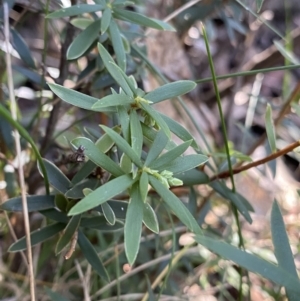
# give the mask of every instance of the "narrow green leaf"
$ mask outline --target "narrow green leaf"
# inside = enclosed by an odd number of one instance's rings
[[[80,201],[70,210],[68,215],[74,215],[82,213],[94,208],[94,207],[98,206],[122,192],[132,185],[135,181],[129,175],[124,175],[110,181],[97,189],[88,195]]]
[[[67,59],[69,60],[73,60],[78,58],[84,54],[90,47],[94,41],[98,38],[101,22],[100,18],[90,25],[77,36],[73,41],[69,47],[67,51]]]
[[[66,214],[66,213],[59,211],[58,210],[53,208],[54,209],[49,209],[41,211],[40,213],[51,220],[61,223],[66,224],[68,223],[69,219]]]
[[[86,149],[85,150],[84,152],[87,157],[97,165],[108,171],[108,172],[117,177],[123,175],[124,173],[120,167],[115,162],[102,152],[95,145],[92,141],[84,137],[72,139],[72,144],[73,144],[77,147],[82,146]],[[115,131],[111,129],[111,131],[118,135]]]
[[[43,162],[47,172],[49,179],[49,183],[56,189],[60,192],[64,194],[65,192],[69,190],[72,185],[72,184],[68,178],[62,173],[62,171],[51,162],[43,158]],[[38,168],[41,174],[42,174],[40,170],[40,164],[38,164]]]
[[[140,178],[139,185],[141,197],[142,201],[145,202],[148,194],[148,190],[149,180],[148,173],[147,173],[143,171],[141,176]]]
[[[144,204],[143,213],[143,222],[148,229],[155,233],[159,233],[159,226],[156,214],[152,207],[147,203]]]
[[[153,169],[163,170],[173,161],[183,154],[190,145],[192,141],[188,141],[186,142],[185,142],[173,149],[163,154],[155,160],[148,166]]]
[[[116,109],[118,109],[118,113],[119,121],[121,125],[123,136],[126,141],[130,141],[130,122],[129,115],[127,111],[126,107],[122,106],[120,106]]]
[[[143,134],[140,121],[137,113],[136,110],[131,110],[130,115],[130,122],[131,142],[131,146],[139,158],[141,157],[143,142]]]
[[[199,148],[196,142],[194,137],[180,124],[176,121],[161,113],[159,113],[168,126],[171,132],[173,133],[182,140],[185,141],[187,141],[192,140],[191,147],[192,147],[197,150],[199,150]]]
[[[256,273],[274,282],[291,290],[299,295],[300,291],[300,283],[297,277],[295,277],[282,268],[275,265],[254,255],[241,250],[227,243],[204,236],[200,236],[196,235],[195,239],[198,243],[204,246],[213,252],[228,260],[232,261],[238,265],[248,270],[248,271]]]
[[[269,141],[270,147],[273,153],[276,152],[277,148],[276,147],[276,138],[274,126],[272,115],[272,110],[270,104],[267,104],[266,112],[265,117],[265,123],[268,140]]]
[[[88,160],[90,161],[85,162],[74,176],[71,181],[74,186],[83,180],[92,173],[92,172],[96,167],[96,166],[93,161]]]
[[[183,181],[183,185],[187,186],[191,186],[201,184],[205,184],[209,183],[209,178],[205,173],[200,171],[196,169],[193,169],[188,171],[176,174],[176,178],[177,178]]]
[[[88,188],[93,190],[96,189],[99,184],[100,184],[98,179],[94,178],[88,178],[76,184],[69,190],[65,193],[65,196],[70,199],[79,199],[84,197],[83,190],[83,189]]]
[[[80,223],[81,217],[81,215],[72,216],[69,222],[64,230],[62,235],[59,239],[56,246],[55,253],[57,256],[60,252],[64,251],[63,250],[69,243],[71,241],[74,234],[78,229]]]
[[[120,160],[120,166],[121,168],[125,174],[130,174],[132,171],[133,165],[131,159],[124,153],[123,153]]]
[[[45,286],[45,290],[48,296],[51,300],[52,301],[71,301],[60,294],[56,292],[55,292],[50,289],[46,287]]]
[[[10,30],[12,37],[12,43],[14,48],[18,53],[23,61],[25,63],[31,68],[35,69],[35,63],[30,51],[30,50],[26,42],[25,41],[14,28],[10,28]]]
[[[92,110],[96,110],[99,111],[103,108],[117,106],[121,106],[133,104],[134,102],[133,98],[123,94],[113,94],[104,97],[99,100],[92,106]]]
[[[46,18],[53,18],[51,19],[57,18],[61,18],[69,16],[73,16],[82,14],[87,13],[99,11],[103,9],[104,8],[103,5],[95,5],[83,4],[80,4],[72,6],[65,8],[61,8],[63,9],[58,10],[47,15]]]
[[[108,152],[113,146],[114,145],[114,141],[111,139],[109,135],[105,133],[97,140],[95,144],[99,149],[101,151],[104,153]],[[121,133],[121,129],[120,126],[116,126],[112,128],[115,132],[119,134]]]
[[[55,207],[59,209],[60,211],[65,213],[67,212],[68,202],[67,198],[62,194],[59,193],[55,195]]]
[[[139,191],[138,183],[132,186],[130,203],[129,203],[126,216],[124,232],[124,238],[125,250],[126,256],[130,265],[134,265],[133,264],[137,256],[140,245],[140,241],[142,228],[143,212],[143,207],[144,203],[142,202],[141,197]]]
[[[126,140],[124,140],[121,136],[111,129],[103,125],[101,125],[101,128],[113,139],[116,144],[138,167],[142,167],[142,163],[140,159],[137,155],[133,150]]]
[[[196,234],[202,234],[202,231],[200,227],[197,222],[192,215],[179,198],[175,195],[153,176],[149,176],[149,180],[151,185],[154,189],[161,197],[167,204],[175,214],[181,221],[183,224],[187,226],[189,230]]]
[[[279,267],[285,270],[297,279],[298,276],[294,260],[292,251],[290,246],[288,237],[285,229],[285,225],[283,219],[279,206],[276,200],[275,200],[272,207],[271,218],[271,225],[272,239],[274,246],[275,250],[275,254]],[[297,301],[299,298],[299,294],[296,295],[295,293],[286,288],[289,301]]]
[[[158,132],[149,126],[144,124],[145,123],[141,123],[144,139],[144,143],[149,145],[150,150],[156,137]],[[175,141],[168,140],[167,144],[165,147],[166,150],[170,150],[176,147],[177,145],[173,142]],[[163,131],[162,131],[163,133],[165,132]],[[169,139],[168,136],[167,138]]]
[[[283,55],[283,57],[295,65],[299,65],[300,64],[300,60],[290,51],[283,45],[279,42],[279,41],[275,40],[273,42],[278,51]]]
[[[31,245],[33,246],[46,240],[49,239],[55,235],[59,232],[64,229],[65,225],[66,224],[60,223],[56,223],[47,226],[41,229],[38,229],[32,232],[31,232],[30,236],[31,240]],[[8,251],[10,252],[14,252],[21,251],[27,249],[26,242],[26,235],[11,245]]]
[[[20,73],[24,76],[26,77],[26,79],[31,81],[35,83],[40,86],[42,85],[43,88],[47,88],[45,81],[41,75],[37,72],[21,66],[13,65],[13,70],[14,70]]]
[[[184,172],[194,168],[208,161],[208,157],[198,154],[191,154],[193,155],[182,156],[184,157],[181,156],[175,159],[166,166],[163,168],[169,171],[173,172],[174,175],[179,173],[183,173]]]
[[[128,202],[115,200],[109,200],[107,202],[114,212],[115,215],[117,219],[125,219],[127,210]],[[93,210],[98,211],[102,213],[103,213],[103,211],[101,205],[99,206],[94,208]]]
[[[249,213],[249,211],[254,211],[253,208],[249,202],[239,194],[233,192],[220,182],[215,181],[209,184],[216,192],[217,192],[226,199],[230,200],[237,208],[238,210],[245,218],[250,224],[252,223],[252,219]]]
[[[34,195],[30,196],[26,196],[27,200],[28,212],[32,212],[45,210],[50,209],[55,207],[54,199],[54,195]],[[17,197],[9,199],[0,205],[0,209],[3,210],[15,212],[22,212],[23,210],[22,201],[22,197]]]
[[[155,103],[157,103],[167,99],[171,99],[178,96],[188,93],[196,87],[196,83],[192,81],[186,80],[181,80],[183,81],[178,81],[171,83],[169,83],[159,87],[145,95],[144,98]]]
[[[106,8],[103,12],[102,14],[101,23],[101,34],[103,35],[105,33],[109,26],[111,21],[112,12],[110,8]]]
[[[110,74],[115,80],[118,84],[128,96],[133,97],[133,93],[130,88],[123,75],[120,71],[121,69],[117,67],[114,60],[113,59],[106,49],[99,43],[98,44],[98,50],[102,60],[106,68]]]
[[[171,136],[170,130],[169,128],[163,119],[156,110],[153,109],[150,105],[143,103],[139,104],[141,105],[142,109],[148,113],[155,121],[160,128],[164,131],[168,138],[172,137]]]
[[[114,225],[116,221],[116,218],[114,212],[108,203],[109,202],[106,202],[101,205],[103,214],[107,221],[110,225]]]
[[[151,147],[149,151],[146,159],[145,164],[147,166],[153,162],[160,154],[163,151],[167,144],[169,139],[168,138],[162,130],[158,131]]]
[[[95,229],[100,231],[103,233],[109,233],[117,231],[124,228],[124,224],[120,221],[116,221],[114,225],[109,224],[104,216],[93,216],[95,217],[87,218],[82,218],[80,226],[81,227],[89,229]],[[98,210],[97,211],[98,207],[93,209],[96,211],[103,213],[102,208],[100,205]],[[100,206],[101,207],[101,211],[100,208]]]
[[[93,19],[85,18],[74,18],[72,19],[71,19],[70,23],[74,26],[82,30],[86,29],[89,25],[91,25],[94,21]]]
[[[295,111],[298,116],[300,116],[300,105],[295,103],[292,103],[291,105],[292,107]]]
[[[117,24],[116,23],[112,18],[111,21],[109,25],[109,33],[115,53],[119,68],[120,67],[124,72],[126,69],[126,56],[124,46],[121,35],[120,31]]]
[[[175,31],[175,29],[170,25],[169,24],[162,21],[150,18],[147,17],[141,14],[122,9],[114,8],[113,13],[114,17],[123,20],[135,23],[144,26],[154,28],[160,30],[164,30]]]
[[[87,260],[100,277],[102,277],[105,281],[109,282],[110,281],[109,276],[102,262],[95,249],[91,243],[88,239],[83,233],[83,232],[79,230],[78,233],[78,243],[83,253],[83,254]]]
[[[256,0],[256,9],[257,13],[259,13],[261,9],[264,2],[264,0]]]
[[[72,105],[88,110],[92,110],[92,107],[99,99],[89,96],[71,89],[66,88],[60,85],[48,83],[49,88],[60,98],[64,101]],[[116,112],[115,108],[107,107],[109,108],[101,108],[101,112]]]

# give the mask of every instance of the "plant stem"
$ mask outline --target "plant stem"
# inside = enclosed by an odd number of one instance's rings
[[[35,284],[33,264],[31,244],[29,215],[28,210],[26,192],[26,186],[24,176],[23,165],[21,153],[21,148],[20,137],[19,133],[15,128],[14,133],[14,137],[17,155],[18,171],[21,191],[23,211],[24,223],[26,238],[28,269],[30,288],[31,301],[35,301]],[[9,92],[9,97],[11,101],[11,114],[13,119],[17,122],[17,106],[14,93],[13,75],[12,73],[10,52],[9,49],[9,42],[10,38],[9,31],[9,12],[8,5],[5,1],[3,5],[4,15],[4,32],[6,48],[6,58],[7,76]]]
[[[296,148],[300,146],[300,140],[295,142],[280,150],[279,151],[259,160],[255,161],[243,166],[238,167],[233,169],[233,174],[237,174],[243,171],[245,171],[251,168],[259,166],[286,154],[290,152]],[[222,172],[210,178],[210,181],[213,181],[217,179],[222,179],[226,178],[230,176],[230,171],[228,170],[223,172]]]

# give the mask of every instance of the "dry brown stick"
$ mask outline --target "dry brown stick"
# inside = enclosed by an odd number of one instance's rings
[[[257,166],[261,165],[277,158],[286,154],[290,152],[297,147],[300,146],[300,140],[297,141],[280,150],[279,151],[259,160],[250,163],[246,165],[235,168],[232,171],[233,174],[237,174],[241,172]],[[213,180],[219,179],[226,178],[230,176],[230,171],[224,171],[210,178],[210,181],[215,181]]]

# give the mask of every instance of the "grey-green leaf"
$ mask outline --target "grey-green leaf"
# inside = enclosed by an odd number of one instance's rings
[[[150,18],[147,17],[141,14],[133,12],[127,10],[114,8],[113,13],[114,17],[115,17],[122,20],[128,21],[144,26],[154,28],[160,30],[166,30],[175,31],[175,29],[170,25],[169,24],[162,21]]]
[[[124,228],[124,224],[120,221],[116,221],[114,225],[109,224],[104,216],[94,216],[90,218],[82,218],[80,226],[84,228],[93,229],[99,230],[100,231],[104,233],[108,233],[112,232],[117,231]],[[101,205],[93,210],[103,213]],[[101,211],[100,208],[100,206],[101,207]]]
[[[176,178],[177,178],[183,181],[183,185],[188,186],[196,185],[201,184],[206,184],[209,182],[209,178],[205,173],[200,171],[196,169],[193,169],[185,172],[181,172],[177,174],[176,173]]]
[[[187,141],[192,140],[191,147],[192,147],[197,150],[199,150],[199,148],[196,142],[194,137],[180,124],[176,121],[161,113],[159,113],[168,126],[171,132],[173,133],[182,140],[185,141]]]
[[[163,119],[156,110],[155,110],[149,105],[145,103],[140,103],[141,106],[144,111],[146,111],[149,115],[150,116],[154,119],[157,124],[164,132],[167,136],[169,139],[171,136],[170,130],[169,128]]]
[[[167,144],[169,140],[165,133],[161,130],[159,131],[158,131],[151,147],[149,151],[146,159],[145,164],[147,166],[153,162],[160,154],[163,151]]]
[[[139,187],[142,201],[145,202],[148,194],[148,190],[149,180],[148,173],[147,173],[143,171],[141,177],[140,176]]]
[[[98,206],[122,192],[132,185],[135,181],[129,175],[124,175],[110,181],[89,194],[75,205],[69,212],[69,215],[74,215],[82,213],[94,208],[94,207]]]
[[[77,5],[72,6],[65,8],[61,8],[63,9],[58,10],[47,15],[46,18],[53,18],[51,19],[57,18],[61,18],[69,16],[73,16],[81,14],[99,11],[103,9],[104,8],[103,5],[95,5],[83,4],[79,4]]]
[[[69,47],[67,51],[67,59],[70,60],[76,59],[83,55],[90,47],[94,41],[98,38],[99,34],[100,27],[101,21],[102,20],[98,19],[90,25],[77,36],[73,41]]]
[[[241,250],[227,243],[204,236],[196,235],[195,239],[198,243],[204,246],[213,252],[219,255],[228,260],[230,260],[251,272],[257,273],[266,278],[280,285],[285,287],[298,294],[299,297],[300,291],[300,284],[299,279],[282,268],[262,259],[257,256]]]
[[[183,154],[190,145],[192,141],[188,141],[186,142],[185,142],[173,149],[165,153],[152,162],[149,166],[149,167],[153,169],[164,170],[173,161]]]
[[[171,162],[163,168],[169,171],[173,172],[173,174],[176,174],[184,172],[203,164],[208,161],[208,157],[200,154],[191,154],[193,155],[182,156],[178,157]]]
[[[101,58],[106,68],[110,74],[120,86],[123,90],[128,96],[133,97],[133,93],[127,82],[124,78],[124,74],[120,71],[121,69],[116,65],[114,60],[105,48],[99,43],[98,44],[98,50]]]
[[[155,190],[167,204],[175,214],[181,221],[184,224],[194,233],[198,234],[202,234],[202,231],[196,220],[194,218],[190,212],[184,205],[181,200],[168,189],[159,181],[154,177],[153,176],[149,176],[149,180],[151,185]]]
[[[123,94],[113,94],[104,97],[99,100],[92,106],[92,110],[96,110],[99,111],[103,108],[117,106],[121,106],[133,104],[134,102],[133,98]]]
[[[157,103],[167,99],[169,99],[188,93],[196,87],[196,83],[192,81],[186,80],[182,80],[180,81],[172,82],[159,87],[145,95],[144,98],[155,103]]]
[[[159,233],[159,226],[156,214],[152,207],[147,203],[144,204],[143,213],[143,222],[148,229],[155,233]]]
[[[84,152],[87,157],[97,165],[101,167],[111,173],[112,175],[117,176],[123,175],[124,173],[117,163],[116,163],[109,157],[99,150],[99,148],[90,140],[86,138],[80,137],[79,138],[75,138],[72,142],[76,147],[82,146],[86,149],[85,150]],[[111,129],[111,131],[118,135],[115,131]]]
[[[64,230],[62,235],[59,239],[56,246],[55,254],[58,255],[69,243],[71,241],[74,234],[77,230],[79,226],[81,218],[81,215],[72,216],[69,222]]]
[[[118,61],[118,65],[124,72],[126,69],[126,55],[120,31],[116,22],[112,19],[109,25],[109,33],[112,43],[115,52],[117,63]]]
[[[95,178],[88,178],[76,184],[69,190],[65,193],[65,196],[70,199],[79,199],[84,197],[83,190],[83,189],[88,188],[93,190],[97,188],[98,185],[99,187],[99,180]]]
[[[121,137],[121,136],[111,129],[103,125],[101,127],[111,138],[116,144],[138,167],[142,167],[142,163],[140,158],[131,147],[126,140]]]
[[[125,223],[124,234],[125,250],[126,256],[130,265],[134,265],[133,264],[137,256],[140,244],[140,240],[142,228],[143,212],[143,207],[144,203],[142,202],[139,190],[138,184],[135,184],[132,189],[130,202],[128,206]]]
[[[102,14],[101,23],[101,34],[103,35],[105,33],[109,26],[111,21],[112,12],[110,8],[106,8],[103,12]]]
[[[46,240],[49,239],[55,235],[63,229],[64,229],[65,225],[66,224],[60,223],[56,223],[47,226],[41,229],[38,229],[32,232],[31,232],[30,236],[31,240],[31,245],[33,246]],[[26,238],[25,236],[20,239],[11,245],[8,251],[11,252],[15,252],[27,249],[26,242]]]
[[[23,61],[30,67],[34,69],[35,67],[35,63],[27,44],[25,41],[14,28],[10,28],[10,31],[12,35],[12,42],[15,49],[18,53]]]
[[[27,200],[28,212],[40,211],[49,209],[55,207],[54,199],[54,195],[33,195],[31,196],[27,196]],[[16,197],[10,199],[6,201],[0,205],[0,209],[3,210],[15,212],[23,212],[22,199],[21,197]]]
[[[54,93],[60,98],[64,101],[75,106],[88,110],[92,110],[92,107],[99,99],[89,96],[71,89],[69,89],[57,84],[52,84],[48,83],[48,85],[53,92]],[[116,112],[115,108],[107,107],[109,108],[101,108],[101,112]]]
[[[136,110],[131,110],[130,115],[130,124],[131,142],[131,146],[139,158],[141,157],[143,142],[143,134],[140,121],[137,113]]]
[[[45,166],[50,184],[56,189],[60,192],[64,194],[65,192],[69,190],[72,185],[72,184],[68,178],[62,173],[62,171],[51,162],[43,158],[43,162]],[[42,172],[40,170],[40,164],[38,164],[38,168],[42,176]]]
[[[240,195],[236,193],[234,193],[224,185],[219,182],[215,181],[209,184],[216,192],[217,192],[225,198],[229,200],[235,205],[238,210],[245,218],[250,224],[252,223],[252,219],[249,213],[249,211],[254,211],[253,208],[249,202],[244,198]]]
[[[272,207],[271,218],[271,225],[272,239],[274,246],[275,250],[275,254],[279,267],[285,270],[289,273],[296,278],[298,278],[298,276],[295,264],[288,237],[285,229],[285,225],[283,219],[279,206],[276,200],[275,200]],[[289,301],[297,301],[299,298],[299,294],[296,294],[287,288],[286,289]]]
[[[272,116],[272,110],[270,104],[267,104],[267,107],[265,117],[265,123],[267,135],[271,150],[273,153],[276,152],[276,138]]]
[[[95,249],[91,243],[83,233],[83,232],[79,230],[78,237],[78,243],[83,253],[83,254],[87,260],[98,274],[101,277],[106,281],[109,282],[109,276],[102,262]]]
[[[106,202],[101,205],[103,214],[107,221],[110,225],[114,225],[116,221],[116,218],[114,212],[108,203],[109,202]]]

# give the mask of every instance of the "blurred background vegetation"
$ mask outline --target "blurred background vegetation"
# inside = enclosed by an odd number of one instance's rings
[[[281,149],[300,139],[299,129],[300,53],[300,6],[297,0],[273,1],[212,0],[194,1],[175,0],[129,1],[126,8],[160,20],[170,21],[176,32],[147,29],[133,23],[121,22],[122,33],[130,43],[126,73],[135,77],[140,87],[149,92],[167,81],[194,80],[198,86],[180,101],[167,101],[154,105],[156,109],[185,126],[195,138],[203,153],[211,158],[217,167],[213,171],[203,166],[203,171],[210,177],[228,169],[219,113],[201,25],[205,25],[216,73],[219,77],[218,85],[233,163],[238,164],[266,157],[274,151],[267,138],[266,127],[270,126],[266,114],[268,106],[272,114],[276,149]],[[143,228],[140,250],[135,265],[130,267],[124,254],[123,231],[105,233],[91,229],[86,233],[102,260],[110,277],[110,282],[105,282],[91,267],[77,248],[69,261],[62,255],[55,256],[55,238],[33,247],[33,263],[36,282],[37,300],[142,300],[147,291],[150,300],[287,300],[282,287],[256,274],[244,272],[241,298],[240,267],[209,251],[201,245],[190,244],[191,239],[182,223],[162,205],[154,202],[161,231],[156,235]],[[51,92],[45,82],[56,83],[96,98],[106,96],[114,82],[100,61],[95,42],[104,38],[100,35],[77,60],[67,60],[66,56],[69,46],[91,19],[96,17],[96,12],[51,20],[44,17],[63,6],[95,2],[91,1],[17,1],[9,1],[10,47],[6,48],[3,25],[0,32],[0,75],[1,81],[0,104],[8,109],[11,105],[9,97],[6,52],[12,56],[13,81],[17,103],[18,122],[30,135],[43,157],[54,163],[68,178],[72,178],[78,167],[70,167],[65,160],[72,152],[69,141],[79,136],[99,137],[99,123],[112,127],[115,121],[102,113],[90,112],[64,103]],[[238,226],[226,191],[215,183],[180,187],[172,190],[185,204],[205,230],[238,246],[238,233],[240,228],[246,249],[271,262],[276,262],[271,236],[270,211],[275,197],[280,204],[296,265],[299,270],[299,200],[300,182],[299,152],[293,151],[234,176],[236,191],[253,205],[252,225],[240,217],[241,228]],[[16,239],[25,235],[22,213],[0,211],[0,300],[30,300],[27,267],[21,253],[9,253],[8,248]],[[17,171],[16,155],[11,124],[0,116],[0,192],[1,204],[10,198],[19,196],[21,191]],[[45,194],[44,182],[38,170],[34,153],[28,141],[22,138],[22,159],[28,196]],[[45,226],[48,220],[39,213],[30,213],[31,231]],[[0,21],[4,26],[4,12],[1,6]],[[227,185],[228,174],[222,183]],[[159,276],[166,268],[168,273]]]

